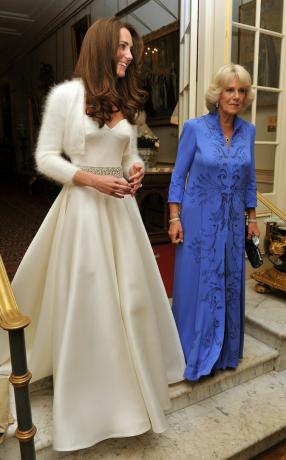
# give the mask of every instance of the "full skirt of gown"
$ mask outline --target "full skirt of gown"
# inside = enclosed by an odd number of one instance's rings
[[[72,450],[88,447],[104,439],[139,434],[151,428],[158,433],[166,428],[164,410],[169,407],[168,384],[182,379],[185,364],[174,320],[148,237],[144,228],[135,199],[130,196],[120,199],[105,195],[92,188],[65,185],[53,205],[25,255],[12,283],[18,306],[33,321],[26,331],[29,368],[32,372],[34,381],[53,374],[54,384],[53,423],[54,429],[53,438],[54,448],[59,451]],[[0,363],[8,360],[8,342],[6,332],[0,331]],[[0,372],[7,370],[5,363]]]

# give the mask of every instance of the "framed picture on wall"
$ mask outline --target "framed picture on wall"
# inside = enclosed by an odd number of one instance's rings
[[[149,126],[169,125],[172,114],[178,101],[179,89],[179,23],[176,21],[143,37],[145,47],[144,50],[144,59],[142,71],[143,88],[148,92],[148,98],[145,105],[145,110],[147,118],[147,122]]]
[[[76,63],[78,59],[81,47],[82,42],[86,33],[86,32],[90,25],[90,15],[85,15],[71,26],[72,42],[73,63],[75,68]]]

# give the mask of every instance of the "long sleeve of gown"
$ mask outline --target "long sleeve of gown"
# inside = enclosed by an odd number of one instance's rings
[[[256,185],[255,161],[254,155],[255,143],[255,128],[252,124],[251,126],[252,130],[251,135],[251,161],[250,170],[247,187],[246,194],[246,202],[245,207],[248,208],[254,208],[257,206]]]
[[[192,119],[185,122],[183,128],[182,133],[180,137],[177,156],[175,166],[172,175],[169,191],[168,202],[181,203],[183,199],[184,192],[187,175],[191,167],[194,157],[196,149],[196,142],[195,123]]]
[[[144,168],[144,163],[138,154],[137,143],[137,127],[136,125],[132,125],[132,133],[130,137],[130,141],[128,143],[123,155],[122,164],[123,172],[124,176],[128,178],[130,174],[129,175],[129,171],[131,167],[134,163],[140,163]]]
[[[63,151],[63,145],[66,116],[66,107],[67,101],[62,87],[59,86],[54,88],[48,96],[39,135],[35,155],[37,167],[40,172],[60,183],[67,183],[72,182],[73,175],[80,169],[60,156]]]

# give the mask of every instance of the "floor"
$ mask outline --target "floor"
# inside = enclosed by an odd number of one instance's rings
[[[0,213],[1,217],[0,234],[0,247],[1,253],[9,279],[12,280],[16,270],[26,250],[33,238],[50,207],[56,195],[54,191],[49,191],[45,194],[43,190],[38,190],[38,193],[30,194],[28,189],[15,183],[0,184]]]

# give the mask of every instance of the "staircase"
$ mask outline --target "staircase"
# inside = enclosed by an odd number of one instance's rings
[[[114,459],[131,460],[213,460],[241,460],[250,459],[255,455],[274,445],[286,437],[286,297],[282,295],[262,295],[254,291],[254,281],[248,280],[246,291],[247,304],[246,315],[246,330],[244,359],[236,370],[219,371],[212,377],[207,377],[196,383],[181,382],[170,386],[170,393],[172,407],[168,414],[169,430],[160,435],[150,432],[136,437],[107,440],[89,449],[71,453],[57,453],[52,450],[52,380],[49,378],[31,385],[31,397],[34,422],[38,429],[35,439],[38,460],[51,460],[64,458],[68,460]],[[20,458],[18,443],[14,437],[15,426],[11,426],[5,442],[0,448],[0,460],[16,460]]]

